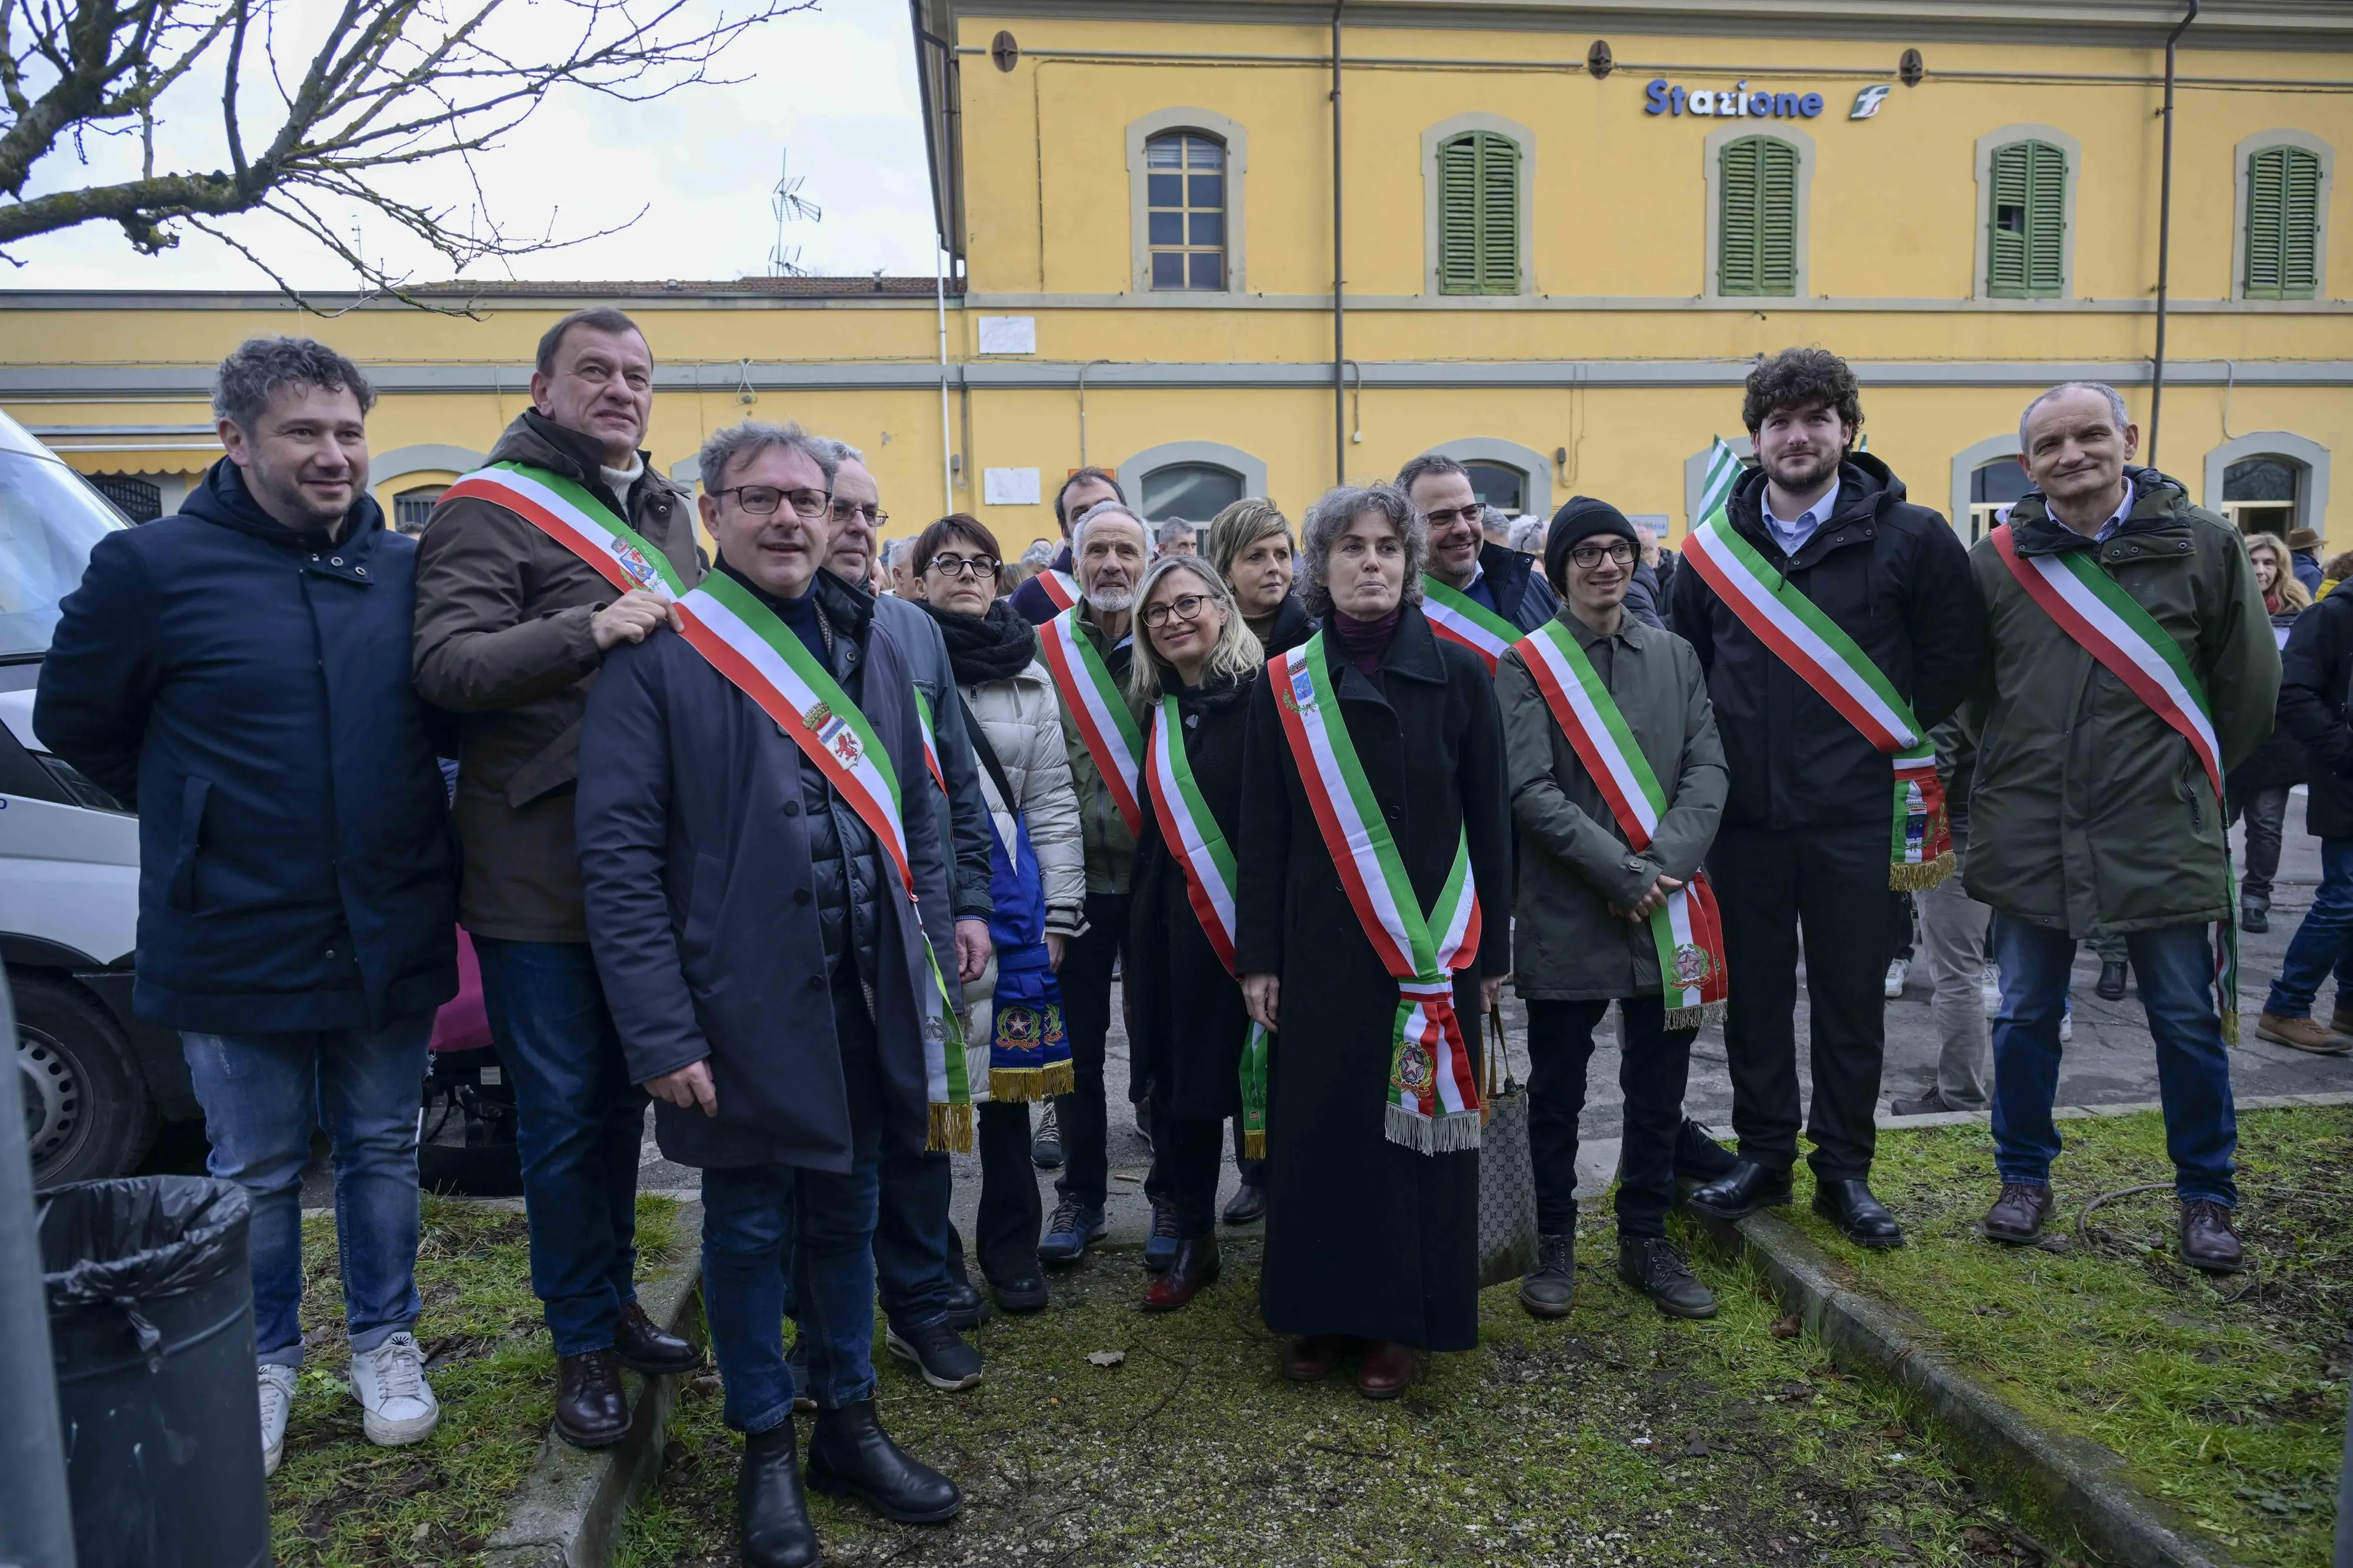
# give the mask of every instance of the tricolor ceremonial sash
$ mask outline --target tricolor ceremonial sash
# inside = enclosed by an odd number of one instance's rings
[[[929,701],[920,688],[911,686],[920,719],[920,729],[927,769],[944,796],[948,793],[938,755],[935,734],[935,723]]]
[[[1236,973],[1235,857],[1198,787],[1187,752],[1178,704],[1173,694],[1164,694],[1147,744],[1144,773],[1164,842],[1183,869],[1191,906],[1211,947],[1229,973]],[[1263,1158],[1266,1151],[1266,1078],[1269,1054],[1267,1031],[1253,1020],[1249,1026],[1240,1067],[1245,1158]]]
[[[1398,988],[1384,1130],[1389,1141],[1423,1153],[1477,1148],[1481,1140],[1482,1106],[1477,1079],[1453,1004],[1452,972],[1471,965],[1478,954],[1482,920],[1465,835],[1459,836],[1452,866],[1430,911],[1420,911],[1409,875],[1337,707],[1324,658],[1324,636],[1322,631],[1271,665],[1283,731],[1322,837],[1366,937]]]
[[[1901,891],[1933,888],[1951,873],[1954,862],[1947,810],[1933,747],[1913,710],[1867,654],[1733,528],[1721,507],[1704,519],[1686,540],[1684,555],[1744,626],[1894,763],[1890,887]]]
[[[1103,658],[1077,624],[1081,610],[1073,605],[1038,629],[1041,657],[1064,702],[1076,720],[1082,738],[1132,838],[1142,831],[1144,813],[1134,792],[1144,744],[1142,733]]]
[[[1076,580],[1071,574],[1049,566],[1038,574],[1035,580],[1039,583],[1041,589],[1059,610],[1067,611],[1075,606],[1081,597]]]
[[[2207,775],[2220,813],[2224,794],[2224,773],[2203,684],[2173,637],[2096,563],[2094,550],[2073,549],[2052,554],[2020,555],[2009,522],[1991,531],[1995,551],[2028,595],[2074,641],[2134,692],[2160,720],[2186,739]],[[2237,986],[2238,952],[2235,880],[2226,838],[2223,858],[2226,889],[2225,912],[2216,925],[2214,984],[2225,1041],[2235,1046],[2239,1030]]]
[[[1424,614],[1437,634],[1472,649],[1482,658],[1492,676],[1503,653],[1525,636],[1519,627],[1463,593],[1424,574]]]
[[[818,659],[753,593],[723,573],[712,572],[701,586],[684,592],[668,560],[586,489],[551,471],[505,462],[472,472],[449,488],[449,496],[475,496],[519,514],[569,548],[618,590],[644,589],[673,604],[688,643],[776,721],[866,824],[892,866],[921,931],[901,808],[901,787],[889,755],[869,721]],[[929,996],[919,995],[930,1109],[928,1147],[969,1152],[973,1126],[961,1032],[926,936],[923,948],[934,984]]]
[[[1618,826],[1636,851],[1648,847],[1670,803],[1611,693],[1570,630],[1556,619],[1522,641],[1520,653],[1541,695],[1609,807]],[[1722,1017],[1728,989],[1719,913],[1704,872],[1696,872],[1649,918],[1660,963],[1667,1029],[1696,1028]]]

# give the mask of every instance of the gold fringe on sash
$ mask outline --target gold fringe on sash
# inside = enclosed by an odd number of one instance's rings
[[[1246,1131],[1243,1135],[1243,1158],[1261,1160],[1267,1158],[1267,1133],[1263,1131]]]
[[[1923,891],[1935,888],[1953,874],[1956,863],[1954,853],[1948,850],[1928,861],[1891,865],[1889,881],[1890,889],[1900,891]]]
[[[2221,1013],[2221,1031],[2227,1047],[2236,1048],[2241,1042],[2241,1023],[2239,1010],[2234,1006]]]
[[[988,1070],[989,1094],[993,1100],[1009,1103],[1032,1101],[1075,1093],[1074,1064],[1067,1060],[1039,1068],[1002,1068],[991,1067]]]
[[[926,1145],[926,1151],[970,1153],[974,1147],[974,1128],[973,1107],[968,1103],[933,1102],[929,1106],[929,1126]]]
[[[1720,1001],[1690,1007],[1680,1007],[1665,1010],[1663,1026],[1665,1030],[1697,1029],[1723,1020],[1726,1005]]]

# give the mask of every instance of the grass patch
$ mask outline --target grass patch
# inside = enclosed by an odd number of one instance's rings
[[[1975,1228],[1999,1189],[1989,1131],[1972,1125],[1881,1132],[1873,1185],[1905,1225],[1912,1245],[1896,1252],[1864,1254],[1799,1203],[1788,1215],[1866,1287],[1920,1313],[1962,1364],[2041,1424],[2101,1442],[2125,1458],[2146,1489],[2168,1500],[2242,1562],[2318,1568],[2329,1562],[2353,1345],[2346,1329],[2353,1303],[2353,1107],[2251,1111],[2240,1119],[2240,1228],[2257,1274],[2213,1280],[2179,1262],[2162,1118],[2156,1112],[2064,1121],[2050,1234],[2041,1247],[2013,1249],[1985,1242]],[[2096,1195],[2147,1182],[2167,1187],[2103,1204],[2078,1237],[2077,1216]]]
[[[1360,1399],[1345,1375],[1309,1388],[1283,1383],[1274,1370],[1277,1343],[1258,1321],[1256,1242],[1229,1245],[1225,1278],[1182,1313],[1147,1316],[1137,1310],[1145,1279],[1134,1252],[1101,1252],[1053,1279],[1054,1303],[1044,1314],[996,1321],[980,1331],[987,1381],[966,1394],[939,1395],[880,1352],[882,1417],[892,1433],[964,1486],[967,1510],[949,1527],[896,1528],[860,1507],[811,1498],[829,1564],[1079,1564],[1577,1563],[2043,1563],[2047,1554],[1909,1426],[1895,1396],[1840,1374],[1808,1337],[1775,1338],[1777,1310],[1748,1267],[1702,1260],[1725,1310],[1710,1323],[1670,1323],[1616,1280],[1608,1215],[1587,1217],[1577,1309],[1565,1321],[1536,1323],[1504,1286],[1486,1296],[1479,1350],[1435,1359],[1407,1398],[1380,1405]],[[718,1379],[708,1375],[683,1390],[661,1482],[633,1511],[617,1562],[628,1568],[724,1568],[733,1559],[733,1481],[741,1443],[720,1425]],[[1090,1365],[1090,1352],[1124,1351],[1117,1367]]]
[[[337,1252],[332,1218],[304,1222],[306,1363],[291,1413],[284,1462],[269,1484],[275,1562],[281,1565],[438,1564],[470,1562],[501,1525],[552,1419],[554,1357],[530,1284],[525,1220],[521,1212],[426,1195],[417,1273],[424,1310],[417,1327],[443,1415],[437,1432],[423,1444],[387,1450],[364,1441],[359,1407],[349,1390]],[[667,1198],[639,1197],[638,1235],[642,1270],[660,1268],[672,1257],[677,1205]]]

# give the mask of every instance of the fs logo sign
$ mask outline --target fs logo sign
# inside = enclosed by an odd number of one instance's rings
[[[1862,88],[1858,93],[1849,116],[1850,120],[1866,120],[1875,117],[1893,89],[1887,84],[1875,84]]]

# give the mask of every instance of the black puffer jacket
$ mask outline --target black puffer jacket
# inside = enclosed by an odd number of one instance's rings
[[[2304,744],[2283,721],[2253,753],[2225,774],[2225,786],[2230,801],[2238,802],[2255,791],[2306,784],[2311,771]],[[2269,616],[2274,638],[2284,652],[2289,635],[2300,616],[2310,613],[2310,606],[2303,610],[2284,608]]]
[[[2306,752],[2310,785],[2306,821],[2307,832],[2324,838],[2353,837],[2353,725],[2348,725],[2348,695],[2353,693],[2353,590],[2339,588],[2297,618],[2282,656],[2283,674],[2277,706],[2278,727],[2292,734]]]

